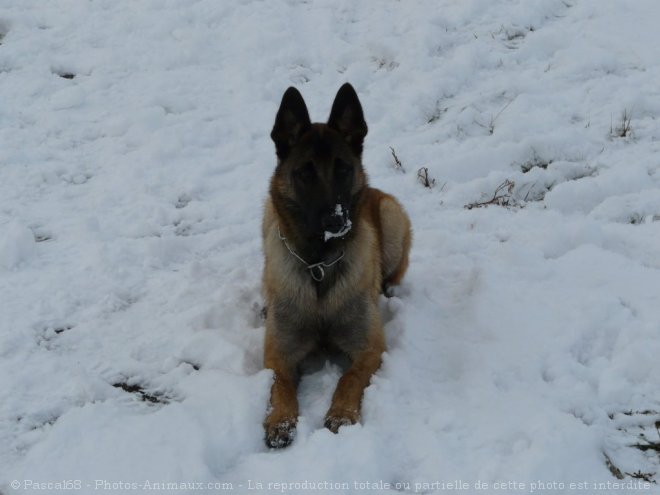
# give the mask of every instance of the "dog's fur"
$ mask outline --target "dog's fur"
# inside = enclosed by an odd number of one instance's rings
[[[311,123],[305,103],[300,93],[291,86],[284,94],[271,136],[275,143],[278,162],[271,181],[263,219],[263,242],[265,261],[263,277],[264,293],[267,308],[264,365],[275,372],[269,411],[264,423],[267,446],[284,447],[293,440],[298,413],[296,386],[298,367],[303,358],[314,351],[328,349],[338,350],[350,357],[351,365],[339,381],[324,425],[335,433],[340,426],[358,422],[363,391],[380,365],[385,343],[378,305],[379,294],[390,285],[398,284],[406,272],[411,241],[410,221],[401,206],[394,197],[369,186],[361,161],[362,147],[367,128],[360,103],[353,87],[347,83],[338,92],[327,124]],[[319,262],[325,263],[321,270],[307,266]]]

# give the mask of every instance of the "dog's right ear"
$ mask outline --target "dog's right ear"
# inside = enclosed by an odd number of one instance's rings
[[[274,126],[271,133],[271,137],[275,143],[277,156],[281,160],[285,159],[288,154],[290,149],[311,126],[311,122],[307,108],[302,96],[298,90],[293,87],[289,87],[284,94],[278,111],[276,117]]]

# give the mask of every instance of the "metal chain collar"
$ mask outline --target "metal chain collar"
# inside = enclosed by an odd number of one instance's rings
[[[310,273],[310,277],[317,282],[323,281],[325,276],[325,269],[334,265],[344,257],[345,253],[343,249],[337,258],[330,262],[322,261],[310,264],[306,261],[293,250],[286,241],[286,238],[281,233],[279,226],[278,227],[278,236],[283,242],[289,252],[307,267],[306,268]]]

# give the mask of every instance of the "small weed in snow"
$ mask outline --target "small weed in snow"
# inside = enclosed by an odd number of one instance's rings
[[[625,108],[621,115],[619,125],[615,128],[613,127],[613,123],[611,123],[610,130],[610,135],[613,137],[625,138],[632,135],[631,118],[632,120],[632,111],[629,111]]]
[[[418,171],[417,177],[424,187],[431,189],[435,186],[435,179],[430,177],[428,173],[428,167],[421,167]]]
[[[396,169],[404,173],[405,173],[405,168],[404,168],[402,163],[396,153],[393,147],[390,147],[391,153],[394,160],[394,164],[395,168]]]
[[[497,187],[491,199],[481,202],[477,202],[469,203],[463,207],[469,210],[493,205],[500,206],[507,208],[524,207],[512,196],[515,184],[512,180],[507,179]]]

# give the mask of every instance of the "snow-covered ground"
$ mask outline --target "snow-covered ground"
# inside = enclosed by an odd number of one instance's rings
[[[480,493],[610,493],[651,493],[659,489],[660,393],[660,5],[656,0],[283,1],[88,1],[2,0],[0,10],[0,492],[5,495],[35,488],[51,493],[69,481],[84,494],[105,491],[138,492],[167,482],[202,483],[206,492],[318,492],[325,482],[338,493],[473,491],[488,484]],[[260,218],[275,157],[269,134],[283,90],[293,84],[303,92],[313,120],[325,120],[338,87],[348,80],[358,90],[369,126],[364,159],[372,184],[396,195],[408,210],[415,230],[410,270],[397,296],[381,302],[389,349],[363,400],[363,421],[334,435],[321,426],[341,369],[330,362],[304,377],[300,386],[301,414],[296,442],[285,450],[268,451],[261,427],[272,377],[262,366]],[[435,187],[425,188],[416,175],[425,166]],[[201,493],[197,484],[175,492]],[[404,167],[396,167],[390,146]]]

